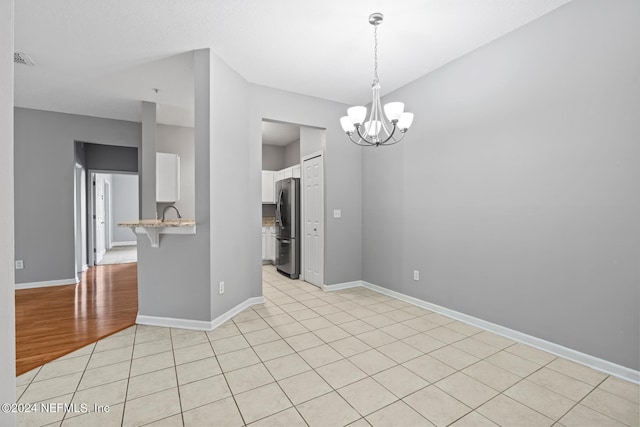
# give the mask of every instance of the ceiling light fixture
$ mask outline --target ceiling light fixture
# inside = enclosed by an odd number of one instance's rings
[[[413,121],[413,113],[404,112],[404,102],[388,102],[382,109],[380,98],[380,88],[378,74],[378,52],[377,28],[383,21],[383,13],[374,13],[369,16],[369,23],[374,26],[374,77],[372,85],[373,95],[370,114],[368,120],[364,122],[368,109],[364,106],[355,106],[348,109],[347,114],[340,119],[341,126],[352,142],[361,146],[371,146],[392,145],[402,140]]]

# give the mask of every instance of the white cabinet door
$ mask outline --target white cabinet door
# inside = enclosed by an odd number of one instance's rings
[[[284,174],[284,178],[292,178],[293,176],[293,172],[292,168],[288,168],[283,170]]]
[[[275,203],[274,177],[275,171],[262,171],[262,203]]]
[[[292,177],[295,178],[301,178],[301,167],[298,163],[298,165],[294,165],[292,168]]]
[[[180,159],[178,155],[170,153],[156,153],[156,201],[172,203],[177,202],[180,198]]]
[[[267,250],[267,259],[268,259],[275,263],[276,247],[276,240],[275,227],[268,227]]]
[[[266,241],[267,236],[266,227],[262,227],[262,260],[267,259],[267,239]]]
[[[282,170],[274,172],[274,182],[280,181],[281,180],[285,178],[284,174],[284,170]]]

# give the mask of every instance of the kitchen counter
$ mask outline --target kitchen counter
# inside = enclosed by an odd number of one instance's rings
[[[118,224],[119,227],[150,227],[155,228],[178,227],[186,227],[195,225],[195,219],[169,219],[164,221],[157,219],[144,219],[140,220],[125,221]]]
[[[136,234],[147,234],[152,247],[156,248],[159,247],[160,238],[160,234],[171,234],[192,235],[196,235],[196,223],[194,219],[171,219],[163,221],[156,219],[144,219],[127,221],[118,223],[118,227],[129,227]]]

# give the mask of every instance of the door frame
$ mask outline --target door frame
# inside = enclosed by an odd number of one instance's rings
[[[326,233],[325,211],[325,187],[326,183],[325,170],[325,153],[323,149],[301,157],[301,219],[302,223],[301,228],[301,232],[303,239],[301,243],[301,269],[300,280],[306,281],[304,275],[306,264],[305,244],[306,236],[305,203],[305,194],[306,182],[304,170],[304,162],[318,157],[322,158],[322,193],[320,199],[320,210],[322,229],[320,236],[320,260],[321,282],[318,286],[322,286],[324,282],[325,265],[324,260],[325,260],[324,245]]]
[[[87,225],[86,220],[87,216],[86,171],[83,165],[76,163],[74,170],[74,213],[75,247],[76,279],[79,279],[78,274],[83,272],[88,268],[87,245]]]

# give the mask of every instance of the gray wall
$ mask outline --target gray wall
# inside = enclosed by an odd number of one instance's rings
[[[141,127],[138,123],[27,109],[15,108],[15,154],[14,158],[15,178],[15,257],[24,260],[24,270],[16,270],[16,283],[23,283],[75,279],[74,206],[75,140],[110,145],[137,147],[141,138]],[[46,221],[41,220],[46,214]]]
[[[85,165],[87,169],[94,170],[132,172],[138,172],[138,151],[137,147],[128,147],[88,143],[79,143],[84,152]]]
[[[324,151],[326,146],[326,133],[323,129],[319,129],[307,127],[301,127],[300,130],[300,158],[322,151]]]
[[[194,128],[157,124],[157,151],[160,152],[177,154],[180,158],[180,200],[175,203],[183,218],[195,218],[195,169],[194,146]],[[158,214],[161,215],[161,209]]]
[[[210,110],[211,120],[210,151],[211,229],[211,317],[215,318],[249,298],[262,295],[261,280],[261,260],[259,208],[261,204],[261,142],[259,137],[255,145],[249,144],[248,121],[248,83],[214,53],[210,52]],[[219,296],[217,288],[220,281],[225,281],[225,293]]]
[[[139,180],[137,175],[131,174],[111,174],[111,186],[112,196],[111,200],[112,210],[112,241],[115,243],[136,241],[136,237],[129,228],[118,227],[117,224],[124,221],[134,220],[139,218],[139,197],[138,192]]]
[[[285,168],[300,164],[300,139],[292,142],[284,147],[284,162]]]
[[[202,51],[194,52],[195,80],[195,216],[197,226],[196,235],[160,235],[160,247],[152,248],[146,235],[138,235],[138,283],[139,315],[175,318],[202,321],[210,321],[210,301],[209,288],[210,260],[209,237],[209,116],[202,108],[208,108],[209,93],[208,88],[208,49],[204,55]],[[154,165],[153,170],[143,167],[141,178],[146,214],[143,210],[143,218],[150,218],[145,215],[155,215],[155,177],[156,125],[155,104],[143,103],[143,131],[142,164]]]
[[[16,402],[15,359],[14,270],[14,213],[9,202],[7,208],[0,210],[0,346],[3,350],[3,354],[0,360],[0,402],[5,403]],[[13,200],[13,171],[13,95],[14,65],[11,59],[14,48],[14,0],[0,2],[0,62],[0,200],[9,201]],[[15,414],[0,412],[0,425],[15,425]]]
[[[262,145],[262,170],[266,170],[275,171],[281,170],[285,168],[284,155],[284,147],[280,146],[270,145]]]
[[[640,167],[639,120],[640,28],[637,24],[640,4],[634,1],[584,1],[571,3],[389,95],[387,99],[402,100],[417,118],[405,141],[393,147],[363,151],[363,279],[370,282],[638,370],[639,366],[639,315]],[[421,281],[412,281],[412,270],[420,270]]]
[[[361,253],[361,149],[350,142],[340,127],[339,118],[346,112],[347,105],[257,85],[249,85],[250,112],[249,119],[251,155],[260,153],[262,118],[326,129],[325,166],[325,264],[324,279],[326,285],[352,281],[361,279],[362,258]],[[254,201],[255,215],[249,224],[256,224],[251,232],[255,242],[251,256],[259,267],[261,257],[260,234],[260,213],[261,187],[260,162],[251,171],[251,185],[250,196]],[[342,209],[342,219],[335,219],[329,214],[334,209]],[[304,130],[301,130],[301,150],[305,150]]]
[[[141,219],[153,219],[157,218],[156,203],[156,163],[157,141],[157,129],[156,120],[157,108],[155,103],[143,101],[141,107],[142,116],[141,131],[141,151],[139,155],[140,189],[140,205]]]

